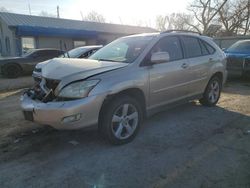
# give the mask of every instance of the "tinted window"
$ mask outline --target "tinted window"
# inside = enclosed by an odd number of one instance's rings
[[[170,61],[182,59],[183,57],[182,51],[179,39],[176,37],[166,37],[161,39],[160,40],[156,45],[155,45],[151,51],[151,54],[155,52],[168,52],[170,57]]]
[[[250,49],[250,41],[239,41],[235,43],[230,47],[229,46],[228,51],[244,52],[248,52]]]
[[[47,51],[39,51],[35,53],[37,54],[36,55],[39,57],[48,56],[47,53]]]
[[[59,55],[60,53],[58,51],[54,50],[41,50],[43,51],[38,51],[37,54],[39,57],[55,57]]]
[[[209,54],[213,54],[215,51],[215,50],[211,45],[210,46],[207,42],[203,41],[202,42],[206,48],[209,53]]]
[[[185,48],[187,58],[195,57],[199,56],[203,56],[202,55],[201,47],[197,38],[184,36],[183,38],[182,36],[184,46]]]
[[[52,57],[57,57],[63,53],[60,51],[54,50],[50,50],[52,51],[47,51],[47,56]]]
[[[199,40],[200,42],[201,49],[202,53],[202,55],[209,55],[210,54],[208,50],[203,41]]]

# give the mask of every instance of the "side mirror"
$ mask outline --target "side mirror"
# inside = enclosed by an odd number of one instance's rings
[[[162,63],[164,62],[168,62],[170,59],[169,53],[167,52],[156,52],[152,54],[151,58],[151,62],[154,64]]]

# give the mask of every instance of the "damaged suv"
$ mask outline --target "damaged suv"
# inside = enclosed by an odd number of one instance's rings
[[[137,134],[144,117],[156,112],[164,107],[168,107],[181,102],[185,102],[199,98],[200,103],[207,106],[214,106],[218,102],[223,84],[225,83],[227,75],[226,68],[226,59],[225,55],[209,37],[203,36],[198,34],[181,31],[168,31],[161,33],[143,34],[124,37],[116,40],[99,50],[88,59],[56,59],[42,67],[42,75],[41,79],[36,81],[34,87],[26,91],[21,98],[21,104],[25,119],[43,124],[49,125],[57,129],[77,129],[93,125],[97,125],[102,135],[114,144],[123,144],[132,140]]]

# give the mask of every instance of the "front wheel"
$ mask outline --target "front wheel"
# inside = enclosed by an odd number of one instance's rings
[[[143,118],[143,114],[142,111],[141,106],[135,99],[128,96],[120,96],[118,97],[117,97],[109,103],[107,104],[101,115],[102,117],[99,123],[99,129],[104,137],[113,144],[124,144],[129,142],[132,141],[138,132],[141,123]]]
[[[212,77],[207,86],[203,95],[203,98],[199,100],[202,105],[207,106],[212,106],[216,105],[220,97],[222,87],[222,83],[221,78],[220,80],[217,76],[213,76],[215,77]]]

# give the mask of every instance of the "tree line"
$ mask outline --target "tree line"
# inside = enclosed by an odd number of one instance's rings
[[[177,30],[189,30],[198,32],[206,35],[213,36],[225,36],[244,35],[249,34],[250,20],[250,0],[195,0],[187,6],[187,13],[174,13],[162,15],[158,15],[155,21],[157,30],[161,31],[174,29]],[[91,11],[85,16],[83,16],[81,11],[82,20],[84,21],[99,22],[103,23],[107,21],[104,16],[95,11]],[[52,17],[56,17],[56,15],[50,14],[45,11],[41,11],[39,15],[42,16]],[[0,7],[0,11],[9,12],[8,10],[3,7]]]
[[[184,30],[189,30],[196,31],[203,34],[212,36],[217,35],[223,36],[244,35],[249,34],[250,18],[250,0],[194,0],[188,7],[188,13],[175,13],[157,16],[156,21],[156,26],[158,30],[162,31],[171,29]]]

